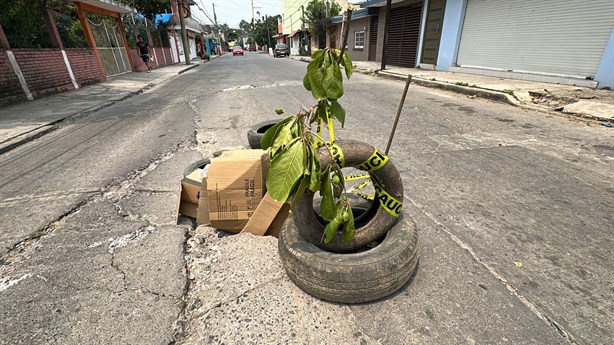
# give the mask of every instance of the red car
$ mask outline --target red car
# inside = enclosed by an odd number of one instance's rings
[[[234,57],[234,55],[239,55],[239,54],[243,56],[244,55],[244,51],[243,51],[242,47],[238,46],[234,46],[232,52]]]
[[[256,46],[254,45],[249,45],[248,47],[248,51],[253,52],[251,51],[256,52]]]

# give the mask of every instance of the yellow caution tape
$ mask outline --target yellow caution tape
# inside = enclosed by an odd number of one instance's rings
[[[359,196],[368,201],[373,201],[374,199],[374,195],[369,194],[361,192],[351,192],[351,193]]]
[[[372,172],[377,170],[383,167],[388,161],[388,157],[383,153],[382,153],[376,148],[371,156],[371,157],[364,162],[356,166],[356,168],[365,171]]]
[[[357,175],[352,175],[344,176],[344,181],[352,181],[366,179],[370,179],[370,174],[355,174]]]
[[[371,183],[370,179],[369,181],[366,181],[362,183],[354,188],[352,189],[355,190],[361,190],[363,189]]]
[[[376,190],[376,196],[381,207],[382,207],[390,214],[394,217],[398,217],[400,215],[402,208],[402,202],[396,199],[391,195],[381,188],[381,187],[374,179],[374,186]]]
[[[345,166],[345,160],[344,155],[340,147],[334,143],[325,143],[328,147],[333,159],[336,161],[340,168],[344,168]]]

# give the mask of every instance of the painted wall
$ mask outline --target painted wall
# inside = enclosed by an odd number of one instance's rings
[[[351,21],[350,23],[347,46],[347,51],[350,57],[354,61],[366,61],[368,58],[367,52],[368,54],[369,40],[368,42],[369,31],[370,17],[367,17],[356,20]],[[365,35],[364,48],[355,48],[355,33],[360,31],[364,31]],[[341,46],[341,39],[340,37],[338,46]],[[341,30],[341,27],[338,28]]]
[[[465,12],[467,3],[467,0],[447,0],[445,11],[439,50],[436,68],[437,70],[448,71],[450,67],[455,65],[457,58]]]
[[[608,87],[612,90],[614,90],[614,29],[613,29],[605,49],[599,66],[595,75],[595,79],[598,83],[598,88],[603,88]]]

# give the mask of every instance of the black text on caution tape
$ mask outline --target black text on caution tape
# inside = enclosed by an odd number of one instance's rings
[[[366,171],[372,172],[377,170],[384,166],[388,161],[388,157],[384,154],[379,151],[380,150],[375,149],[375,150],[371,157],[364,162],[356,166],[356,168],[361,170]]]

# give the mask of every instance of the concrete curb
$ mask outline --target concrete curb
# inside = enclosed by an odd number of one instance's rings
[[[194,63],[190,65],[185,65],[189,67],[185,67],[187,68],[181,70],[177,72],[177,75],[179,75],[197,67],[203,63]]]
[[[521,104],[518,100],[509,94],[502,92],[479,87],[480,86],[472,87],[448,83],[414,76],[411,81],[417,85],[451,91],[463,94],[487,99],[515,106],[520,106]],[[401,75],[380,70],[375,72],[376,75],[392,79],[407,80],[408,76],[404,75]]]
[[[414,84],[426,87],[442,89],[468,95],[487,99],[515,106],[519,106],[522,104],[516,98],[509,94],[495,90],[488,89],[479,87],[480,86],[472,87],[454,84],[413,76],[412,81]],[[392,73],[385,71],[357,68],[356,65],[354,71],[364,74],[399,80],[406,80],[409,76]],[[302,57],[298,58],[293,58],[293,59],[308,63],[312,60],[308,57]]]

